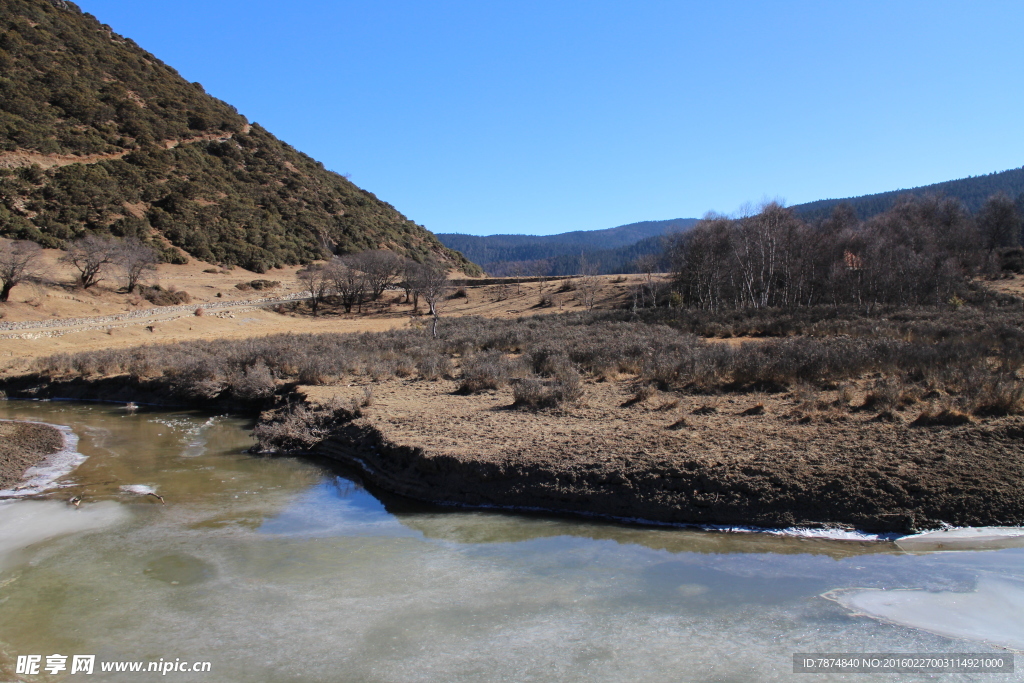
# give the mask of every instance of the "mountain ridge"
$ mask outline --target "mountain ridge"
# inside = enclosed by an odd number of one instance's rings
[[[434,258],[471,276],[482,272],[462,255],[445,247],[434,235],[364,189],[358,187],[239,114],[232,106],[208,95],[199,83],[188,83],[175,70],[73,4],[62,0],[0,0],[0,235],[32,240],[51,248],[90,233],[141,238],[159,248],[166,260],[181,259],[181,250],[198,259],[257,270],[321,259],[325,245],[337,253],[386,248],[418,261]]]

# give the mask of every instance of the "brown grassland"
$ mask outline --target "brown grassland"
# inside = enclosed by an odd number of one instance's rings
[[[1020,277],[975,285],[974,299],[949,305],[862,312],[844,309],[708,312],[629,308],[642,276],[602,276],[590,311],[575,281],[507,282],[454,289],[442,308],[437,340],[398,289],[348,315],[329,301],[315,317],[303,301],[201,315],[189,309],[173,319],[94,329],[74,319],[56,336],[0,339],[4,386],[8,396],[60,396],[153,401],[263,414],[255,433],[264,452],[315,452],[356,467],[365,479],[399,494],[423,500],[481,506],[530,508],[670,523],[849,526],[878,531],[909,531],[942,525],[1024,525],[1024,501],[1018,484],[1024,476],[1024,394],[1018,373],[1024,360]],[[2,322],[60,320],[160,308],[100,285],[96,295],[56,283],[17,287]],[[234,285],[260,277],[280,281],[272,296],[300,292],[294,268],[260,275],[237,269],[225,271],[198,264],[159,267],[158,280],[166,290],[189,291],[194,308],[228,301],[242,304],[265,292],[241,291]]]

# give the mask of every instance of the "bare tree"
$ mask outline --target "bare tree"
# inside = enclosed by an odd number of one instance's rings
[[[658,271],[660,265],[661,259],[658,254],[643,254],[639,256],[634,260],[633,264],[637,271],[644,275],[646,281],[649,286],[653,284],[653,274]]]
[[[352,257],[335,257],[325,268],[326,274],[330,280],[334,291],[340,299],[346,313],[351,313],[352,307],[357,304],[361,307],[367,287],[365,278],[362,272],[351,264]]]
[[[128,237],[119,243],[115,261],[117,267],[121,273],[126,290],[130,293],[140,284],[146,275],[155,271],[158,260],[158,255],[155,249],[135,237]]]
[[[116,261],[120,246],[111,238],[103,237],[90,233],[71,242],[68,247],[67,252],[60,260],[69,264],[79,271],[78,284],[84,289],[91,287],[101,281],[104,271]]]
[[[403,259],[391,251],[379,249],[359,253],[354,256],[352,264],[365,274],[372,296],[372,300],[377,300],[388,287],[392,286],[403,270],[404,263]]]
[[[446,270],[443,266],[433,261],[422,265],[416,275],[414,287],[428,304],[430,313],[433,317],[432,330],[433,337],[437,338],[437,325],[440,309],[451,286]]]
[[[579,269],[580,273],[577,286],[583,304],[588,310],[592,310],[595,304],[596,296],[600,286],[600,280],[598,275],[599,269],[597,264],[591,264],[582,253],[579,262],[580,264]]]
[[[312,311],[314,316],[318,315],[319,308],[324,299],[328,294],[333,283],[330,271],[321,264],[311,264],[296,274],[303,285],[304,290],[309,293]]]
[[[549,261],[545,259],[539,259],[531,262],[531,271],[533,276],[537,278],[540,293],[543,294],[547,282],[547,278],[551,268],[551,265]]]
[[[405,259],[402,266],[400,285],[404,291],[406,304],[410,303],[412,295],[414,291],[414,287],[413,283],[421,266],[419,263],[411,259]]]
[[[0,302],[7,302],[12,289],[26,278],[32,275],[34,267],[42,251],[40,246],[33,242],[25,240],[3,240],[0,244]]]
[[[985,248],[990,252],[1000,248],[1017,246],[1019,242],[1021,225],[1021,219],[1014,201],[1004,193],[1000,192],[989,197],[978,213],[977,222]]]
[[[513,279],[516,286],[516,293],[517,295],[521,294],[521,281],[526,273],[526,266],[521,260],[508,264],[507,271]]]

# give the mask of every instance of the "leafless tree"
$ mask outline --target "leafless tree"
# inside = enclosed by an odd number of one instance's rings
[[[543,294],[547,283],[548,274],[551,268],[550,262],[545,259],[539,259],[531,262],[531,271],[533,276],[537,278],[540,293]]]
[[[111,264],[115,263],[119,252],[119,245],[115,240],[90,233],[71,242],[61,261],[69,264],[79,271],[78,284],[84,289],[94,286],[103,279],[102,275]]]
[[[135,237],[129,237],[119,242],[115,263],[122,276],[125,288],[130,293],[142,282],[146,275],[155,271],[158,261],[158,255],[155,249]]]
[[[26,278],[32,275],[42,250],[38,244],[25,240],[1,240],[0,245],[0,302],[7,302],[12,289]]]
[[[1017,246],[1020,239],[1021,219],[1014,201],[1003,192],[990,196],[979,212],[977,217],[978,227],[985,247],[990,253],[996,249]]]
[[[310,303],[314,317],[318,315],[319,308],[324,299],[328,294],[333,283],[329,270],[321,264],[311,264],[296,274],[303,286],[304,290],[310,294]]]
[[[580,255],[579,275],[577,287],[582,303],[588,310],[592,310],[595,304],[596,296],[600,286],[600,279],[598,275],[599,269],[597,265],[589,262],[583,254]]]
[[[376,301],[387,288],[392,286],[403,270],[404,260],[396,254],[387,250],[380,249],[367,251],[354,255],[352,264],[365,274],[373,300]]]
[[[351,264],[352,257],[335,257],[326,267],[326,274],[330,280],[334,292],[339,298],[347,313],[351,313],[353,306],[358,304],[361,308],[367,287],[365,275]]]
[[[432,330],[433,337],[437,338],[437,325],[439,314],[447,293],[451,286],[446,270],[442,265],[435,262],[428,262],[419,268],[414,283],[415,290],[421,295],[428,304],[430,313],[433,317]]]
[[[633,264],[637,271],[643,274],[648,285],[652,285],[653,281],[653,274],[659,270],[661,259],[658,254],[642,254],[635,259]]]
[[[517,261],[509,264],[506,270],[513,279],[516,286],[516,293],[517,295],[521,294],[521,281],[526,273],[526,265],[521,261]]]
[[[419,263],[411,259],[404,259],[400,276],[401,278],[400,285],[404,291],[406,304],[410,303],[413,294],[415,290],[413,284],[421,267]]]

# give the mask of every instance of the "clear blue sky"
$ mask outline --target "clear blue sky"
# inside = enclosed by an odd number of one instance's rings
[[[725,2],[562,0],[382,0],[299,2],[260,0],[81,0],[80,5],[279,137],[383,199],[434,232],[547,234],[580,229],[599,229],[642,220],[701,216],[710,209],[730,213],[745,202],[778,197],[790,204],[919,185],[1024,166],[1024,1],[982,2],[905,1]]]

